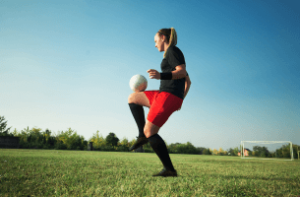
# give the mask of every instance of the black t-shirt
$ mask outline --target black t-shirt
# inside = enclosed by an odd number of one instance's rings
[[[175,67],[182,64],[185,64],[185,60],[184,56],[182,52],[178,47],[174,46],[170,46],[167,50],[165,58],[162,60],[161,65],[161,69],[163,73],[171,72],[176,70]],[[180,78],[182,79],[170,80],[160,80],[160,91],[163,91],[171,93],[178,97],[182,99],[184,98],[185,82],[186,78]]]

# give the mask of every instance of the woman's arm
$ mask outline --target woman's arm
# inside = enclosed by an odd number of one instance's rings
[[[189,76],[186,76],[185,89],[184,94],[184,98],[185,98],[189,90],[191,83]]]
[[[186,81],[187,83],[191,84],[191,81],[188,75],[186,77],[185,75]]]
[[[175,67],[175,71],[171,71],[172,75],[172,80],[181,79],[181,78],[185,78],[187,73],[186,71],[186,67],[185,64],[181,64],[183,65],[179,65]]]
[[[189,76],[186,76],[185,88],[184,92],[184,96],[183,101],[186,96],[189,90],[191,83]],[[178,112],[181,108],[181,107],[177,110]]]

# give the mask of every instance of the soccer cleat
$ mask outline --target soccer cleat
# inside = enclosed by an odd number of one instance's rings
[[[136,149],[147,143],[148,143],[148,139],[145,137],[138,137],[137,141],[136,142],[129,150],[131,151]]]
[[[174,171],[168,170],[164,168],[162,171],[157,174],[152,175],[153,177],[156,176],[161,176],[166,177],[170,176],[175,177],[176,176],[177,178],[177,171],[176,170]]]

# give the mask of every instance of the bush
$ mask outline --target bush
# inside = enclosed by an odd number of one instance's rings
[[[118,151],[130,152],[129,151],[129,147],[128,147],[125,145],[122,145],[118,146],[117,152]]]
[[[144,152],[151,153],[153,153],[155,151],[151,148],[145,148],[143,147]],[[170,153],[170,152],[169,151],[169,153]]]
[[[55,147],[55,149],[57,149],[66,150],[67,148],[67,146],[61,142],[58,142]]]
[[[48,144],[44,144],[43,147],[43,149],[51,149],[50,145]]]
[[[20,142],[20,148],[26,148],[24,149],[30,148],[30,144],[26,143],[22,143],[22,145]]]
[[[116,151],[113,146],[107,145],[105,146],[99,147],[95,150],[106,151]]]

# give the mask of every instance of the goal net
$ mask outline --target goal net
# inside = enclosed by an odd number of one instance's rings
[[[240,155],[242,159],[257,159],[276,160],[280,160],[291,161],[294,159],[293,152],[292,142],[288,141],[241,141],[241,150]]]

